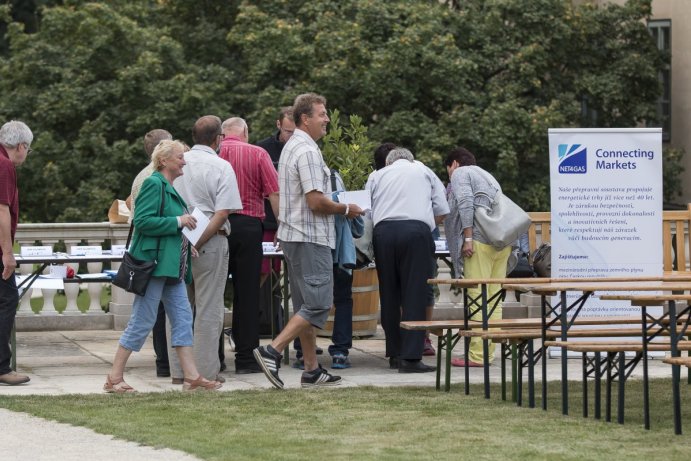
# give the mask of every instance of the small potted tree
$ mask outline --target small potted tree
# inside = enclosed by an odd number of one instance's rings
[[[372,162],[373,152],[376,144],[367,137],[367,127],[363,125],[362,118],[356,115],[349,115],[347,125],[341,125],[339,110],[333,110],[330,114],[330,125],[328,134],[324,136],[322,151],[327,166],[339,172],[347,190],[363,190],[369,174],[373,171]],[[375,267],[370,267],[353,270],[353,336],[371,336],[375,334],[379,315],[379,302],[378,281]],[[323,332],[327,337],[331,335],[333,324],[333,309]]]

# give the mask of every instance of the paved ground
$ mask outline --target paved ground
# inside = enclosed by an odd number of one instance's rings
[[[66,332],[35,332],[18,334],[18,370],[31,376],[31,383],[12,387],[0,385],[0,395],[55,394],[83,394],[102,393],[102,386],[114,355],[120,333],[112,331],[70,331]],[[91,460],[127,461],[154,460],[185,461],[195,459],[186,454],[169,450],[157,450],[97,434],[87,429],[71,427],[0,409],[0,419],[4,428],[0,433],[0,445],[5,453],[12,453],[12,459],[76,461]],[[350,357],[353,367],[336,373],[342,376],[346,386],[372,385],[377,386],[435,386],[435,373],[401,374],[388,368],[388,361],[384,356],[383,334],[380,330],[374,337],[355,341]],[[156,378],[153,350],[149,340],[143,350],[131,356],[126,373],[127,382],[140,392],[159,392],[179,390],[181,386],[171,384],[170,378]],[[243,389],[259,389],[272,387],[263,374],[237,375],[230,370],[223,373],[226,380],[222,392]],[[300,371],[285,365],[280,371],[287,388],[299,387]],[[670,376],[670,367],[659,360],[652,360],[649,366],[651,377]],[[548,363],[549,380],[560,379],[561,372],[558,360],[550,359]],[[571,379],[580,378],[581,360],[570,360],[569,371]],[[463,370],[454,368],[452,372],[452,383],[463,383]],[[482,369],[471,369],[471,382],[482,383]],[[500,381],[499,366],[493,366],[490,373],[492,381]],[[226,346],[227,363],[232,371],[233,352]],[[329,338],[318,338],[318,344],[326,350]],[[323,366],[330,367],[328,354],[320,360]],[[425,357],[425,363],[434,364],[435,357]],[[640,376],[639,366],[634,372],[633,377]],[[463,352],[461,347],[453,354],[460,356]],[[39,439],[46,443],[32,443]]]
[[[60,332],[35,332],[18,334],[18,370],[31,376],[31,382],[26,385],[10,387],[0,385],[0,395],[91,393],[100,393],[116,349],[119,332],[111,331],[64,331]],[[412,374],[400,374],[388,368],[388,361],[384,356],[384,336],[380,329],[374,337],[354,341],[350,357],[353,368],[337,371],[346,386],[372,385],[377,386],[399,386],[412,385],[433,386],[435,381],[434,373]],[[170,378],[157,378],[155,372],[154,357],[150,340],[141,352],[132,354],[126,372],[126,381],[140,392],[158,392],[179,390],[182,386],[171,384]],[[221,390],[225,392],[241,389],[255,389],[272,387],[263,374],[236,375],[233,371],[233,353],[226,344],[226,353],[229,370],[223,373],[227,381]],[[284,365],[281,369],[281,376],[288,388],[299,387],[300,371]],[[650,376],[669,376],[670,367],[659,360],[650,361]],[[548,363],[549,380],[560,380],[560,367],[557,360],[551,358]],[[569,366],[571,379],[579,379],[581,367],[581,360],[570,360]],[[455,367],[452,371],[452,383],[463,383],[463,370]],[[471,369],[471,382],[482,383],[482,369]],[[490,374],[492,381],[500,381],[499,366],[492,366]],[[329,344],[329,338],[318,338],[318,344],[326,350]],[[321,358],[323,367],[330,367],[330,359],[328,355]],[[460,343],[453,356],[462,356],[462,348]],[[435,357],[425,357],[425,363],[435,364]],[[639,366],[632,376],[639,376],[641,371]]]

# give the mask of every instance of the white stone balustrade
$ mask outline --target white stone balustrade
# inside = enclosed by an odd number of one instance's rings
[[[117,287],[112,287],[112,297],[109,312],[104,312],[101,307],[101,292],[107,284],[101,283],[65,283],[64,291],[66,299],[66,307],[61,313],[55,308],[54,300],[57,290],[39,289],[32,289],[34,296],[43,296],[43,305],[37,313],[33,312],[30,305],[31,293],[27,293],[21,300],[17,316],[17,329],[23,330],[82,329],[93,329],[114,328],[114,317],[129,317],[133,297]],[[87,245],[126,244],[129,225],[104,223],[19,224],[15,238],[16,242],[21,246],[41,244],[55,246],[59,243],[64,244],[67,254],[74,245]],[[83,312],[77,307],[77,298],[81,290],[87,291],[90,300],[88,308]],[[103,268],[103,263],[87,263],[86,267],[87,273],[101,273]],[[31,274],[32,265],[23,265],[19,267],[19,274]],[[77,273],[79,267],[78,263],[67,263]],[[112,268],[116,270],[120,263],[112,263]],[[114,300],[118,302],[114,310]]]

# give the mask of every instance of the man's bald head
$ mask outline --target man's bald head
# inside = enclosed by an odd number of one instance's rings
[[[212,115],[208,115],[200,118],[194,124],[192,132],[192,137],[195,144],[199,144],[207,146],[212,146],[218,143],[218,137],[222,134],[221,129],[221,120],[219,117]]]

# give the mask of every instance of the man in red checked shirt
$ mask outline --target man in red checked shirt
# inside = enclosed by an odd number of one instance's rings
[[[13,244],[18,220],[19,208],[19,199],[16,168],[23,163],[31,150],[30,146],[33,139],[33,134],[27,125],[20,121],[11,121],[4,124],[0,129],[0,268],[1,275],[0,280],[0,384],[13,385],[21,384],[31,381],[28,376],[17,373],[11,369],[11,363],[12,351],[10,347],[11,332],[13,328],[19,298],[15,278],[16,261],[13,254]]]
[[[259,305],[263,231],[262,222],[265,216],[264,199],[268,198],[274,213],[277,217],[279,199],[277,174],[269,154],[263,149],[248,143],[248,126],[243,118],[235,117],[223,122],[222,127],[224,138],[221,144],[219,156],[231,164],[236,175],[243,206],[242,210],[229,215],[231,230],[229,237],[229,272],[232,276],[234,290],[232,316],[232,335],[236,351],[235,363],[236,373],[241,374],[262,372],[253,356],[253,350],[259,346]]]

